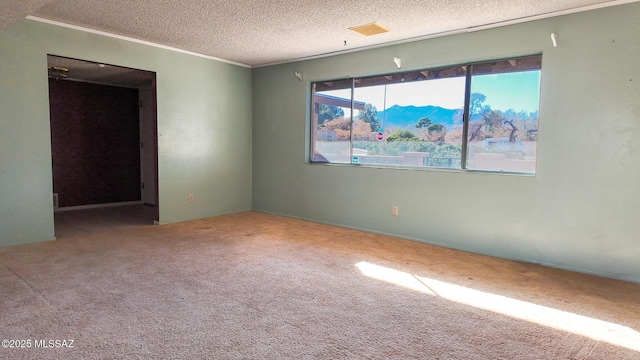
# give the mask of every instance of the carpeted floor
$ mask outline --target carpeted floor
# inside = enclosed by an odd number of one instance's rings
[[[450,250],[393,238],[254,212],[248,212],[164,226],[134,227],[110,232],[0,249],[0,340],[21,340],[25,348],[0,348],[1,359],[450,359],[640,359],[640,285]]]
[[[153,224],[156,214],[156,210],[154,206],[148,205],[127,205],[125,206],[115,206],[77,210],[62,210],[54,213],[55,225],[55,234],[57,239],[74,237],[125,229],[136,226],[149,225]]]

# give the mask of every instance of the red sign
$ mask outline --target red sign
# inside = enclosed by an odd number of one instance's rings
[[[382,132],[378,132],[377,137],[378,140],[383,140],[383,134]]]

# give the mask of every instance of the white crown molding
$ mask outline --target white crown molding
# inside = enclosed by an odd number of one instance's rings
[[[550,18],[609,7],[621,5],[640,1],[640,0],[615,0],[607,2],[543,14],[511,20],[455,30],[394,41],[373,45],[309,56],[251,66],[247,64],[232,61],[155,43],[106,32],[46,19],[33,16],[27,16],[27,19],[41,22],[72,29],[132,42],[164,49],[200,57],[247,68],[257,68],[310,60],[318,59],[361,51],[396,45],[459,34],[480,31]]]
[[[343,50],[322,54],[303,57],[292,60],[287,60],[258,65],[254,65],[253,68],[265,67],[301,61],[311,60],[361,51],[414,42],[424,40],[442,37],[491,29],[555,17],[577,13],[604,8],[631,3],[640,1],[640,0],[615,0],[609,2],[591,5],[565,10],[527,17],[484,25],[454,30],[394,41],[345,50]]]
[[[246,64],[202,54],[190,51],[172,47],[159,44],[147,41],[101,31],[55,21],[33,16],[26,16],[27,19],[40,22],[76,30],[99,35],[136,43],[155,47],[163,49],[177,52],[208,59],[230,64],[247,68],[251,68],[251,66]]]

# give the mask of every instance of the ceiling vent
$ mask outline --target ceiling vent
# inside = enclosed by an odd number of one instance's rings
[[[381,25],[376,22],[374,22],[372,23],[350,27],[349,29],[359,33],[365,36],[370,36],[382,33],[388,32],[391,30]]]

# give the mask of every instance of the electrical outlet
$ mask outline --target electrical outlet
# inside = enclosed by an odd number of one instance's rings
[[[188,194],[188,201],[190,202],[194,202],[194,194]]]
[[[391,212],[392,216],[397,216],[398,214],[398,206],[392,206],[392,208]]]

